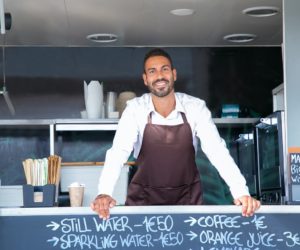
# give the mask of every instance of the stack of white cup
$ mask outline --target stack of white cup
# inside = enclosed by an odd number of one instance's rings
[[[120,112],[116,111],[116,104],[117,96],[116,92],[109,92],[107,93],[106,104],[106,108],[107,118],[117,118],[119,117],[119,113]]]

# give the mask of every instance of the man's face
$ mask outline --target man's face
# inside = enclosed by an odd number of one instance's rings
[[[149,91],[154,95],[158,97],[163,97],[169,94],[174,91],[174,82],[177,78],[176,70],[171,68],[170,61],[166,57],[162,56],[154,56],[149,58],[145,63],[145,69],[144,67],[145,72],[143,75],[144,84],[148,87]]]

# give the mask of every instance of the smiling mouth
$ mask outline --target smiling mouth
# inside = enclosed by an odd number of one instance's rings
[[[153,84],[157,87],[162,87],[167,86],[168,82],[166,81],[157,81]]]

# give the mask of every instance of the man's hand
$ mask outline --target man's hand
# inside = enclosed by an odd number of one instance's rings
[[[248,217],[253,215],[255,211],[259,209],[260,207],[260,201],[259,201],[255,199],[250,196],[249,196],[246,195],[234,200],[234,204],[237,205],[242,205],[242,215]]]
[[[109,218],[110,214],[110,208],[114,207],[116,204],[116,202],[111,196],[103,194],[99,194],[91,204],[90,206],[92,210],[99,214],[99,217],[104,219],[105,220]]]

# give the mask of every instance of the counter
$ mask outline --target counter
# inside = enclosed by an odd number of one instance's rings
[[[6,208],[0,209],[0,250],[44,249],[142,249],[149,248],[156,249],[219,250],[280,249],[300,249],[300,206],[263,206],[253,217],[241,217],[241,207],[233,206],[156,206],[124,207],[120,206],[112,209],[110,219],[105,221],[101,219],[87,207],[77,208]]]

